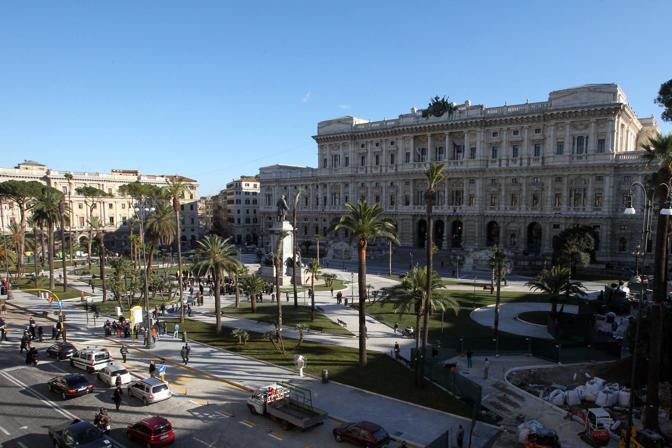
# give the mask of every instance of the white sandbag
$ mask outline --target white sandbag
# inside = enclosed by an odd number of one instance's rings
[[[577,386],[574,390],[578,393],[579,399],[583,401],[585,398],[585,386],[583,385],[579,385],[581,386]]]
[[[596,399],[595,404],[598,406],[607,408],[613,406],[617,403],[618,399],[618,393],[613,391],[609,389],[603,389],[598,395]]]
[[[627,389],[623,389],[618,392],[618,404],[620,407],[624,407],[624,408],[629,406],[631,392]]]
[[[586,382],[585,389],[585,401],[596,401],[598,394],[603,390],[605,381],[602,378],[595,377],[590,380]]]
[[[561,406],[564,404],[565,400],[565,392],[556,389],[549,395],[548,400],[552,403],[557,406]]]
[[[580,399],[579,392],[575,389],[573,390],[567,391],[565,395],[566,404],[569,406],[575,406],[580,404],[581,402],[581,397]]]

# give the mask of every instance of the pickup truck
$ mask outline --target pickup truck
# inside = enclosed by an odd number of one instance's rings
[[[252,414],[265,415],[276,421],[282,422],[283,426],[286,430],[296,427],[305,430],[323,423],[327,417],[327,412],[316,408],[312,406],[312,400],[311,391],[286,383],[276,383],[257,389],[247,400],[247,406]]]

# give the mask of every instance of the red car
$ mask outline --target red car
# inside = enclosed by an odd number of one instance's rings
[[[333,434],[335,438],[338,442],[346,441],[359,446],[370,448],[386,447],[390,440],[389,434],[380,426],[371,422],[363,421],[356,423],[345,423],[334,429]]]
[[[175,435],[170,421],[162,417],[154,416],[142,420],[134,424],[127,427],[127,435],[129,439],[140,441],[148,447],[154,448],[161,447],[168,445],[175,440]]]

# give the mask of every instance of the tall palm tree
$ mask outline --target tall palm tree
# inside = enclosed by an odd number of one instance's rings
[[[284,239],[289,235],[289,231],[280,231],[277,236],[276,244],[274,250],[274,256],[273,258],[275,270],[275,280],[276,302],[276,337],[279,343],[280,341],[283,321],[282,318],[282,306],[280,286],[280,279],[283,274],[284,268],[284,264],[282,258],[282,248]]]
[[[542,270],[534,279],[527,282],[526,284],[531,290],[540,292],[548,296],[552,305],[552,315],[557,314],[557,306],[562,297],[571,294],[575,294],[581,292],[584,288],[581,282],[575,280],[571,280],[570,269],[563,266],[556,265],[548,269]]]
[[[100,218],[95,216],[89,219],[90,237],[92,241],[95,237],[98,247],[99,265],[101,281],[101,286],[103,294],[103,302],[105,302],[107,298],[107,288],[105,272],[105,261],[106,254],[104,242],[104,224]]]
[[[297,308],[298,306],[298,297],[297,282],[296,271],[297,263],[301,262],[297,258],[297,237],[296,239],[297,231],[297,218],[298,212],[299,198],[302,191],[303,190],[299,189],[296,194],[293,201],[292,215],[293,235],[293,245],[292,249],[293,253],[292,258],[293,262],[292,271],[293,295],[294,295],[294,307]]]
[[[266,282],[259,276],[255,274],[247,275],[241,278],[241,282],[243,291],[247,294],[250,300],[251,312],[254,313],[256,312],[256,298],[258,294],[263,293],[266,287]]]
[[[229,243],[229,239],[224,240],[220,236],[212,234],[205,237],[198,242],[196,257],[196,262],[194,263],[193,270],[197,275],[203,276],[208,274],[212,276],[214,282],[215,300],[216,329],[218,334],[221,333],[221,285],[226,273],[235,265],[239,263],[236,257],[237,252],[235,247]]]
[[[69,210],[69,208],[65,201],[64,195],[61,195],[59,202],[59,225],[60,229],[61,251],[62,266],[63,278],[63,292],[67,291],[68,284],[67,273],[67,259],[66,255],[65,234],[65,228],[66,214]],[[72,244],[70,239],[70,254],[72,249]]]
[[[9,231],[9,238],[12,243],[14,247],[14,251],[16,254],[17,272],[17,276],[19,271],[19,258],[21,258],[20,249],[22,241],[25,241],[24,232],[20,225],[16,221],[10,222],[8,227]]]
[[[235,308],[239,307],[240,300],[240,296],[241,278],[246,275],[248,271],[247,267],[243,264],[240,263],[233,266],[229,272],[234,282],[234,286],[235,300],[234,304]],[[256,308],[256,301],[255,306]]]
[[[427,169],[425,173],[427,180],[427,189],[425,193],[427,230],[426,245],[426,258],[427,262],[426,271],[426,303],[429,305],[424,307],[423,314],[423,330],[422,345],[420,353],[420,382],[424,377],[424,359],[428,336],[428,322],[431,311],[432,278],[433,266],[433,251],[434,247],[433,236],[433,207],[436,196],[437,187],[445,180],[444,165],[438,162],[432,161]]]
[[[321,268],[319,263],[316,259],[312,259],[305,270],[306,274],[310,275],[311,283],[311,305],[310,320],[314,322],[315,302],[314,298],[315,290],[314,283],[319,277],[321,273],[320,268]]]
[[[491,249],[490,265],[492,270],[491,281],[491,286],[496,289],[495,313],[494,322],[494,336],[496,347],[495,349],[498,353],[499,318],[500,312],[501,290],[501,282],[504,275],[504,262],[506,257],[502,249],[498,245],[494,245]]]
[[[179,277],[178,283],[180,299],[180,303],[183,304],[183,293],[182,274],[183,270],[181,246],[180,210],[180,199],[183,198],[185,193],[189,188],[181,176],[176,175],[167,179],[166,191],[172,202],[175,219],[175,240],[177,248]],[[180,306],[180,322],[184,323],[184,307]]]
[[[383,217],[384,209],[377,203],[370,207],[366,200],[360,200],[355,204],[347,202],[345,206],[349,213],[341,216],[334,229],[339,230],[344,229],[357,241],[358,257],[359,323],[359,363],[362,368],[367,365],[365,317],[365,311],[367,294],[366,287],[366,254],[369,241],[374,238],[381,238],[393,241],[398,244],[398,240],[394,223],[391,219]]]
[[[48,247],[47,250],[49,270],[49,290],[55,289],[54,264],[54,231],[56,223],[59,222],[60,212],[60,203],[62,195],[58,190],[50,187],[44,187],[41,193],[36,199],[32,210],[34,219],[36,223],[47,228]]]
[[[144,224],[145,240],[145,244],[149,243],[149,250],[147,270],[148,275],[151,271],[153,256],[157,247],[161,245],[170,245],[173,241],[175,231],[174,212],[172,208],[164,204],[159,203],[154,212],[147,217]]]
[[[68,187],[68,216],[69,236],[69,248],[70,260],[73,261],[73,243],[72,245],[73,235],[72,228],[74,220],[74,212],[72,200],[72,185],[73,177],[72,173],[65,173],[64,176],[67,181]]]
[[[667,264],[666,255],[669,250],[667,246],[669,227],[669,216],[659,214],[656,229],[654,285],[654,299],[649,311],[651,325],[649,335],[650,339],[647,384],[647,402],[644,420],[646,429],[658,430],[659,395],[660,369],[662,353],[662,338],[663,332],[662,307],[667,299]],[[665,135],[659,133],[654,137],[643,147],[645,151],[644,159],[659,166],[656,175],[656,185],[666,184],[667,190],[657,187],[658,203],[661,209],[667,206],[670,184],[672,180],[672,132]]]
[[[447,309],[451,309],[457,314],[459,311],[459,303],[454,299],[446,295],[437,295],[433,293],[446,285],[437,273],[433,271],[431,279],[432,294],[428,297],[426,293],[427,279],[427,272],[426,267],[419,267],[415,266],[409,271],[399,286],[387,290],[386,294],[382,301],[391,303],[395,312],[403,316],[411,312],[414,314],[416,320],[415,327],[415,347],[416,353],[420,348],[420,344],[421,336],[424,332],[420,325],[421,318],[424,314],[425,308],[429,307],[443,311]],[[415,363],[415,368],[416,382],[420,383],[421,377],[421,372],[419,363]]]

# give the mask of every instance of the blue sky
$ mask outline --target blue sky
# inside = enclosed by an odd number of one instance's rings
[[[200,180],[202,194],[216,194],[229,180],[242,174],[255,174],[260,166],[280,163],[315,166],[316,147],[312,139],[318,121],[348,114],[371,119],[393,118],[415,106],[424,107],[431,95],[446,95],[458,103],[467,99],[492,106],[546,100],[548,91],[587,83],[618,82],[639,116],[660,116],[661,109],[653,103],[660,83],[672,77],[668,29],[663,20],[672,16],[672,2],[611,0],[479,1],[323,1],[298,2],[226,1],[0,2],[0,166],[12,166],[24,159],[35,159],[57,169],[108,171],[113,168],[134,168],[153,173],[180,173]]]

